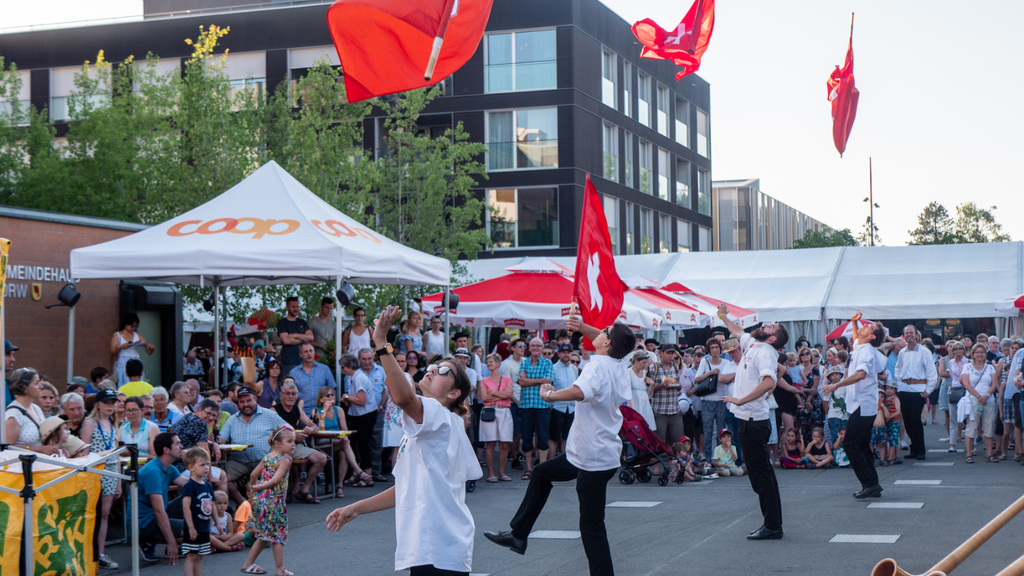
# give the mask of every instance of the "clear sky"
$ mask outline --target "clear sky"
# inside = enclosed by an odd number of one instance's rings
[[[715,32],[698,74],[712,84],[712,155],[714,180],[760,177],[763,191],[832,226],[860,232],[867,214],[868,157],[873,157],[876,218],[884,244],[905,244],[920,212],[933,199],[954,212],[957,204],[972,200],[985,207],[997,206],[996,217],[1015,240],[1024,238],[1024,200],[1016,169],[1024,155],[1024,77],[1020,73],[1019,25],[1024,19],[1024,3],[1020,0],[987,0],[983,3],[946,0],[880,0],[810,1],[718,0]],[[0,0],[1,27],[141,14],[142,0]],[[856,13],[854,40],[856,80],[861,95],[857,117],[844,157],[840,159],[831,141],[831,121],[824,80],[845,56],[851,11]],[[674,28],[690,6],[690,0],[601,0],[630,23],[649,16],[666,28]]]

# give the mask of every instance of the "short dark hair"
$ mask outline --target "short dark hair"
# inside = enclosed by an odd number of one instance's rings
[[[291,296],[286,298],[286,306],[292,302],[292,301],[299,302],[299,298],[296,296]]]
[[[90,371],[90,381],[94,383],[98,382],[103,379],[111,373],[106,367],[101,366],[97,366]]]
[[[210,409],[214,409],[219,412],[221,409],[219,404],[215,401],[211,399],[207,398],[199,403],[196,409],[197,412]]]
[[[143,373],[143,365],[140,359],[134,358],[130,358],[125,365],[125,372],[126,376],[131,377],[141,377]]]
[[[137,314],[133,312],[127,312],[122,318],[121,325],[121,329],[127,326],[133,325],[140,322],[140,320]]]
[[[360,367],[358,359],[354,355],[350,354],[345,354],[340,358],[339,362],[341,367],[348,368],[354,370],[358,370]]]
[[[460,395],[447,406],[450,411],[459,416],[464,416],[469,413],[469,408],[467,404],[472,388],[468,375],[459,363],[451,361],[445,361],[444,363],[452,368],[452,374],[454,383],[451,389],[459,391]]]
[[[321,300],[320,305],[322,306],[328,304],[334,304],[334,299],[330,297],[323,297]]]
[[[140,411],[144,409],[144,401],[142,396],[137,395],[127,398],[125,401],[125,406],[129,403],[133,403],[138,407]]]
[[[356,313],[362,311],[365,315],[365,310],[363,307],[359,306],[355,306],[352,311],[352,315],[355,316]]]
[[[845,336],[840,336],[834,341],[838,344],[844,347],[845,348],[849,348],[849,343],[850,345],[849,339]]]
[[[634,349],[636,342],[634,334],[630,328],[625,324],[617,321],[608,328],[608,335],[611,345],[609,352],[609,356],[618,360],[623,358]]]
[[[164,432],[158,434],[154,440],[154,449],[157,457],[164,455],[165,451],[170,450],[173,445],[173,439],[178,435],[170,432]]]
[[[884,327],[879,321],[869,326],[871,327],[873,338],[869,343],[871,346],[876,348],[882,345],[885,341],[885,332]]]
[[[784,347],[789,341],[789,337],[788,332],[782,324],[777,323],[776,328],[772,335],[776,338],[774,345],[776,349],[780,349]]]

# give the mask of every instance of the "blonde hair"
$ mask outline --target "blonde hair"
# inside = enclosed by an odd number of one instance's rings
[[[275,427],[268,439],[268,445],[273,449],[275,441],[280,434],[285,431],[289,431],[294,433],[294,428],[290,425],[286,423]]]
[[[210,453],[205,449],[199,446],[193,446],[185,451],[182,455],[182,460],[186,468],[191,468],[194,464],[211,463]]]

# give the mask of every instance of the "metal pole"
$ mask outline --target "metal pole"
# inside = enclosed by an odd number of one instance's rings
[[[130,484],[131,522],[132,530],[131,534],[132,556],[132,576],[139,576],[140,550],[138,520],[138,444],[127,444],[130,456],[131,476]]]
[[[5,299],[7,287],[6,277],[8,258],[8,253],[11,241],[5,238],[0,238],[0,341],[6,341],[7,335],[5,317],[6,306]],[[0,403],[3,407],[4,412],[6,412],[6,372],[4,378],[0,378]],[[6,444],[6,426],[0,426],[0,444]],[[6,348],[4,351],[6,357]]]
[[[873,210],[874,206],[873,197],[873,182],[872,159],[873,158],[869,157],[869,211],[870,209],[869,221],[870,231],[869,229],[870,239],[870,246],[875,246],[875,229],[873,217]],[[851,24],[851,36],[852,34],[852,22]]]
[[[75,307],[71,306],[69,309],[68,339],[67,362],[67,376],[66,383],[70,385],[74,370],[74,349],[75,327]]]
[[[223,310],[223,321],[222,330],[225,334],[222,338],[218,334],[218,338],[225,342],[225,348],[227,345],[227,338],[226,336],[228,328],[228,316],[227,312],[228,294],[228,287],[224,285],[223,290],[224,303]],[[222,372],[223,380],[223,386],[227,385],[229,380],[227,363],[225,358]]]
[[[36,454],[24,454],[19,456],[24,479],[24,486],[21,493],[24,503],[24,530],[23,535],[24,549],[24,566],[26,575],[34,575],[34,559],[33,514],[33,501],[35,494],[33,483],[32,467],[36,458]]]
[[[445,306],[445,349],[450,351],[450,322],[449,318],[450,308],[449,298],[451,293],[451,288],[449,284],[446,289],[443,301]]]
[[[343,375],[340,366],[340,359],[342,352],[342,321],[344,317],[344,308],[339,300],[336,307],[335,354],[334,368],[335,366],[335,377],[337,385],[337,396],[340,397],[343,390]],[[341,289],[342,277],[338,276],[335,283],[335,297]]]
[[[220,330],[220,322],[219,307],[220,303],[218,282],[215,280],[213,284],[214,293],[213,291],[214,333],[213,359],[210,371],[211,373],[212,384],[215,389],[220,389],[219,351],[220,345],[220,340],[219,336]]]

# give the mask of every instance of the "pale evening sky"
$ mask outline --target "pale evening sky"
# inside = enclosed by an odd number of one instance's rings
[[[860,231],[867,213],[868,157],[873,157],[876,222],[885,245],[905,244],[923,206],[935,199],[953,213],[957,204],[972,200],[983,206],[999,206],[995,216],[1014,239],[1024,239],[1024,199],[1015,169],[1024,155],[1024,141],[1019,134],[1024,124],[1024,81],[1019,70],[1018,24],[1024,20],[1024,1],[992,0],[977,5],[949,0],[853,0],[822,2],[797,1],[729,0],[716,2],[716,29],[698,74],[711,83],[713,179],[760,178],[763,191],[832,226]],[[0,0],[1,27],[141,15],[142,0]],[[824,80],[845,55],[851,12],[857,13],[854,35],[855,72],[861,96],[856,120],[845,156],[840,160],[831,140],[831,121]],[[667,29],[674,28],[691,4],[690,0],[601,0],[630,23],[649,16]]]

